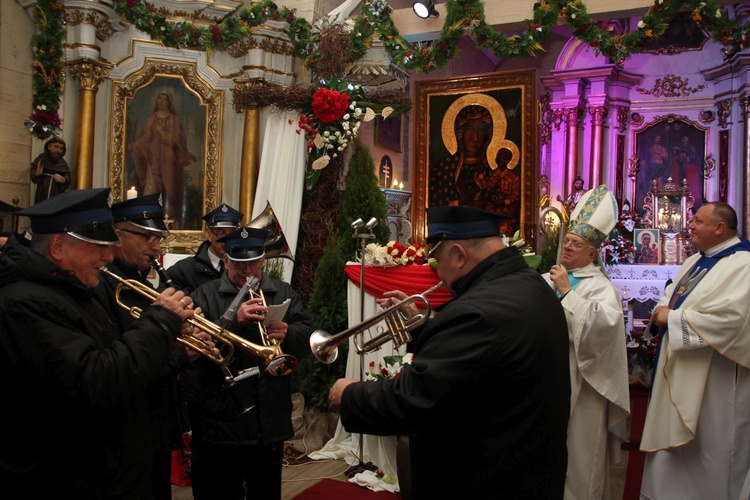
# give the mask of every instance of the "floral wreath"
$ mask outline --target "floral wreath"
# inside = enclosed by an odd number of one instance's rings
[[[505,58],[533,56],[544,50],[543,45],[550,37],[559,17],[563,17],[573,30],[573,36],[593,47],[596,54],[602,54],[618,62],[647,49],[649,44],[662,35],[681,9],[686,8],[691,11],[693,21],[708,32],[714,40],[730,47],[732,51],[742,50],[750,44],[750,26],[737,24],[714,0],[657,0],[642,17],[634,31],[620,35],[605,30],[588,15],[585,5],[581,0],[545,0],[536,5],[533,17],[522,32],[511,36],[493,30],[486,22],[482,0],[446,0],[447,16],[439,39],[430,43],[409,44],[399,33],[390,16],[392,10],[385,0],[366,0],[350,34],[348,50],[355,61],[361,58],[372,44],[377,33],[393,63],[402,68],[426,73],[442,67],[457,54],[459,39],[465,34],[471,34],[479,47],[488,49],[495,56]],[[237,15],[211,24],[195,24],[189,21],[171,22],[143,0],[115,0],[115,11],[134,26],[168,47],[184,47],[199,50],[226,50],[229,45],[251,34],[253,28],[269,20],[281,20],[290,23],[290,36],[298,56],[303,58],[306,66],[313,67],[320,50],[315,31],[309,22],[294,15],[295,11],[279,7],[271,0],[264,0],[240,11]],[[33,84],[33,115],[24,123],[31,132],[43,139],[60,129],[59,104],[62,87],[57,79],[63,66],[62,47],[65,37],[62,2],[52,0],[38,0],[34,17],[39,32],[32,37],[35,56]]]

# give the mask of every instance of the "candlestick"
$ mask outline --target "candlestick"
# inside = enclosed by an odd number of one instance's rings
[[[137,197],[138,195],[138,193],[134,186],[130,186],[132,187],[127,191],[126,196],[127,199],[129,200]]]

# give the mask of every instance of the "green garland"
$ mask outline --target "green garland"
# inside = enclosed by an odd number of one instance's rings
[[[32,104],[33,108],[32,114],[25,120],[24,125],[30,133],[42,140],[60,133],[61,121],[59,115],[60,97],[62,90],[62,81],[64,73],[63,44],[66,34],[63,18],[64,5],[53,0],[38,0],[33,14],[38,30],[32,37],[32,42],[34,57],[32,78],[33,94]]]
[[[459,38],[470,33],[478,46],[501,58],[530,57],[542,52],[559,18],[563,17],[573,30],[573,36],[591,46],[597,54],[603,54],[618,63],[647,49],[650,43],[661,36],[681,9],[689,9],[696,24],[711,34],[712,39],[737,51],[746,48],[750,42],[750,26],[740,25],[728,17],[727,12],[713,0],[657,0],[642,17],[636,30],[618,36],[604,29],[589,16],[582,0],[544,0],[536,6],[533,17],[522,32],[509,36],[493,30],[486,22],[483,2],[479,0],[446,0],[447,16],[439,39],[430,43],[410,44],[400,35],[391,18],[392,9],[385,0],[365,0],[350,36],[348,50],[354,60],[361,58],[372,44],[376,36],[380,38],[393,63],[400,68],[427,73],[442,67],[457,54]],[[252,35],[253,28],[270,20],[287,21],[290,25],[289,34],[298,57],[302,58],[306,66],[314,69],[319,52],[318,32],[308,21],[296,17],[294,10],[279,7],[270,0],[264,0],[240,11],[237,15],[215,23],[170,22],[165,16],[151,10],[144,0],[115,0],[115,11],[140,30],[169,47],[225,51],[232,43]],[[61,89],[58,84],[49,85],[49,77],[62,68],[62,47],[65,31],[62,21],[62,6],[50,0],[38,0],[36,20],[39,31],[32,41],[37,59],[44,70],[34,74],[34,110],[41,111],[41,105],[60,122],[57,114]],[[30,131],[40,135],[41,128],[37,128],[31,119],[26,121]]]

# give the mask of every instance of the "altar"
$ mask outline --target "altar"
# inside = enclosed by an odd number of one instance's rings
[[[634,323],[648,319],[655,304],[661,297],[668,281],[673,280],[677,275],[681,267],[680,265],[626,265],[623,264],[606,268],[612,282],[619,290],[622,300],[628,303],[628,313],[627,332],[634,326],[641,326]]]
[[[409,295],[420,294],[440,281],[434,269],[426,265],[397,266],[393,267],[365,266],[364,307],[361,311],[362,303],[360,286],[362,266],[357,263],[348,263],[345,270],[349,279],[347,288],[348,302],[348,322],[350,327],[361,323],[361,315],[366,319],[376,315],[379,310],[375,299],[382,297],[385,291],[400,290]],[[373,462],[384,474],[384,480],[379,480],[371,473],[362,473],[355,476],[354,481],[375,490],[384,489],[390,491],[397,491],[399,487],[397,471],[397,436],[382,436],[362,435],[362,458],[364,462]],[[388,341],[377,351],[360,355],[356,353],[352,338],[350,338],[345,377],[355,379],[368,380],[369,367],[372,362],[376,367],[380,364],[385,364],[384,357],[406,354],[406,344],[394,349],[392,341]],[[351,465],[357,464],[360,456],[359,449],[360,434],[347,432],[339,421],[333,438],[321,449],[308,455],[314,459],[344,459]],[[450,299],[450,294],[444,287],[430,294],[428,298],[432,307],[437,307]],[[372,328],[373,333],[378,329]]]

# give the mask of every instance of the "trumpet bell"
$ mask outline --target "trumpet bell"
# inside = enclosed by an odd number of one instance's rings
[[[265,242],[265,255],[266,259],[273,258],[286,258],[294,261],[290,248],[284,235],[280,224],[270,203],[268,201],[264,211],[245,226],[257,229],[267,229],[268,233]]]

